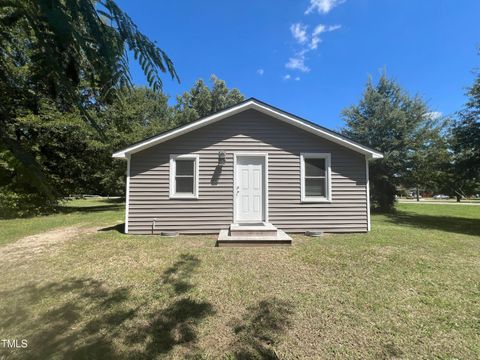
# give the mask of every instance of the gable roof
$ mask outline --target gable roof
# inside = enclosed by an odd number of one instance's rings
[[[356,142],[338,133],[270,105],[258,100],[254,98],[250,98],[244,101],[206,117],[200,119],[188,124],[164,132],[131,145],[126,148],[112,154],[114,158],[126,158],[130,155],[187,133],[249,109],[253,109],[261,112],[279,120],[292,125],[323,138],[365,155],[370,159],[376,159],[383,158],[383,154],[376,150]]]

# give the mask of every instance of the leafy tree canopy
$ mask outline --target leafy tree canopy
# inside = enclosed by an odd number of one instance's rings
[[[453,128],[453,132],[452,147],[456,155],[456,162],[457,170],[465,175],[465,177],[480,179],[480,75],[478,75],[473,85],[467,92],[468,100],[464,108],[459,114],[459,118]]]
[[[244,100],[244,96],[235,88],[229,90],[224,81],[219,79],[213,74],[210,79],[212,83],[211,89],[202,79],[198,80],[190,90],[177,97],[177,103],[175,107],[175,123],[181,125],[209,115],[223,109],[236,104]]]
[[[58,111],[62,113],[78,112],[82,119],[101,130],[92,111],[114,101],[122,88],[131,88],[132,84],[128,66],[128,54],[132,54],[139,63],[153,91],[159,91],[162,85],[161,74],[168,73],[174,80],[178,77],[172,62],[167,55],[142,33],[128,16],[111,0],[5,0],[0,2],[0,129],[0,154],[6,167],[29,178],[28,182],[41,195],[52,202],[58,194],[55,187],[47,180],[36,155],[30,146],[30,140],[24,131],[25,125],[21,118],[28,115],[42,115],[42,105],[47,102]]]
[[[113,0],[36,0],[8,1],[0,2],[0,38],[3,50],[0,65],[4,71],[2,80],[8,80],[9,68],[4,68],[6,59],[15,59],[19,65],[30,64],[30,69],[32,84],[37,95],[45,95],[57,101],[59,105],[75,105],[82,101],[82,90],[87,87],[93,91],[96,101],[105,100],[115,89],[132,86],[128,65],[128,53],[132,52],[145,74],[149,84],[154,90],[160,90],[162,85],[161,72],[168,72],[172,78],[179,79],[170,58],[141,32],[126,13],[120,9]]]
[[[429,116],[429,111],[424,101],[418,96],[411,97],[394,81],[382,75],[376,85],[370,79],[367,84],[363,96],[358,105],[345,109],[342,113],[346,125],[342,132],[347,136],[359,142],[382,151],[385,159],[375,161],[370,164],[370,177],[372,201],[373,206],[384,211],[389,211],[393,209],[394,197],[397,185],[411,185],[426,181],[430,176],[437,162],[436,155],[429,150],[434,146],[438,148],[442,147],[441,134],[444,124]],[[428,163],[428,167],[423,166]]]
[[[472,87],[468,89],[467,95],[468,99],[463,110],[459,112],[459,117],[457,121],[453,126],[450,139],[451,155],[449,170],[449,181],[445,183],[444,190],[451,195],[455,195],[458,202],[464,196],[480,193],[480,75],[477,76]]]
[[[168,97],[162,93],[141,87],[131,89],[115,99],[112,103],[101,106],[93,106],[89,109],[103,136],[84,121],[80,112],[74,109],[69,112],[61,112],[49,101],[42,101],[37,113],[25,112],[17,117],[17,128],[21,133],[22,146],[28,149],[38,164],[39,168],[49,185],[56,189],[56,197],[61,197],[80,194],[124,195],[126,163],[120,160],[113,160],[111,156],[113,152],[130,144],[178,126],[182,115],[177,106],[168,104]],[[50,201],[32,185],[29,172],[17,171],[24,168],[9,165],[17,160],[8,152],[0,152],[0,216],[15,216],[48,211],[56,203]],[[238,102],[244,98],[239,92]],[[5,213],[8,208],[9,214]]]

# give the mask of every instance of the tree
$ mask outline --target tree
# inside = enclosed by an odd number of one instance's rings
[[[117,146],[121,147],[154,135],[166,130],[172,127],[173,115],[174,111],[168,104],[168,98],[165,94],[143,87],[137,87],[127,91],[115,101],[96,112],[97,119],[96,120],[107,136],[109,131],[116,132],[106,140],[110,142],[112,137],[116,137]],[[118,139],[119,135],[123,139]]]
[[[83,194],[122,195],[124,190],[125,163],[121,161],[112,162],[111,154],[116,150],[132,143],[166,130],[168,126],[169,113],[172,112],[168,105],[166,96],[146,88],[134,88],[97,113],[92,115],[105,137],[101,136],[97,131],[84,122],[78,110],[67,113],[59,112],[55,107],[48,103],[42,105],[38,114],[30,114],[17,118],[22,131],[23,144],[36,159],[42,171],[59,196]],[[7,176],[10,180],[10,187],[6,184],[4,190],[17,191],[22,179],[14,170]]]
[[[439,116],[434,113],[426,113],[424,122],[418,126],[414,142],[415,150],[410,150],[404,180],[401,181],[403,185],[409,187],[415,187],[416,191],[416,200],[419,201],[419,189],[432,190],[442,187],[445,181],[445,169],[450,157],[448,145],[448,140],[447,127],[450,121]]]
[[[212,76],[213,85],[211,90],[201,79],[197,81],[190,90],[177,99],[178,103],[172,106],[168,106],[168,97],[161,93],[155,92],[146,88],[136,88],[129,92],[101,110],[98,114],[98,121],[106,135],[105,151],[97,155],[99,163],[103,164],[97,172],[99,176],[91,178],[97,183],[103,184],[101,194],[105,194],[105,190],[110,194],[123,194],[125,187],[124,183],[125,161],[117,160],[111,163],[111,154],[115,151],[135,142],[192,121],[242,101],[245,97],[236,89],[228,89],[224,81]],[[189,102],[184,101],[188,98]]]
[[[181,115],[175,107],[168,105],[168,97],[162,93],[148,88],[140,87],[126,91],[111,102],[102,106],[91,105],[90,112],[101,133],[85,123],[79,111],[74,109],[69,112],[61,112],[49,101],[42,101],[36,114],[29,112],[17,117],[18,127],[21,131],[22,144],[36,160],[41,171],[50,185],[56,189],[56,195],[60,197],[80,194],[123,195],[125,190],[125,181],[126,162],[119,160],[113,160],[111,156],[113,152],[130,144],[178,126],[174,118]],[[51,211],[52,204],[29,183],[28,175],[2,163],[2,159],[8,159],[6,153],[0,153],[0,211],[4,212],[0,217],[24,215]]]
[[[467,95],[468,99],[464,109],[459,112],[459,118],[452,128],[451,140],[450,143],[452,151],[452,155],[450,171],[450,180],[448,191],[455,194],[458,202],[464,196],[471,195],[480,192],[480,75],[478,75],[472,87],[468,89]]]
[[[169,73],[171,77],[178,80],[178,76],[169,57],[142,33],[128,16],[111,0],[5,0],[0,3],[0,129],[0,153],[4,167],[23,174],[29,188],[53,202],[58,195],[34,155],[28,148],[28,139],[25,139],[19,117],[30,114],[37,115],[44,100],[48,98],[57,110],[63,113],[78,111],[82,118],[101,133],[101,130],[89,110],[112,102],[118,95],[118,89],[133,87],[128,67],[128,54],[132,53],[144,72],[148,82],[154,91],[160,91],[162,84],[161,73]],[[0,172],[3,177],[6,172]]]
[[[202,79],[199,79],[190,90],[177,97],[177,103],[175,107],[175,117],[174,122],[178,125],[182,125],[196,120],[236,104],[244,100],[244,97],[237,88],[229,90],[226,85],[225,81],[219,79],[213,74],[210,79],[212,83],[212,89],[209,88]]]
[[[441,131],[441,126],[433,123],[426,105],[419,96],[411,97],[394,81],[382,75],[375,86],[369,78],[363,96],[358,105],[345,109],[342,113],[346,126],[343,130],[344,134],[352,139],[383,152],[384,158],[370,163],[370,180],[372,203],[372,207],[382,211],[389,211],[393,210],[396,187],[401,184],[410,184],[428,179],[430,175],[423,172],[428,169],[422,166],[435,158],[435,154],[429,152],[430,146]]]
[[[153,91],[147,88],[135,88],[108,105],[97,114],[98,121],[105,134],[105,139],[98,139],[99,146],[104,146],[99,159],[100,165],[98,169],[96,178],[102,186],[102,191],[97,193],[104,195],[109,194],[124,195],[125,187],[125,177],[126,165],[125,161],[117,160],[112,161],[112,153],[133,143],[162,132],[174,127],[173,120],[173,110],[168,104],[168,97],[162,93]]]
[[[453,136],[454,138],[453,149],[458,156],[457,162],[463,173],[470,178],[480,178],[480,75],[478,75],[473,85],[467,92],[468,100],[463,110],[459,114],[459,120],[455,125],[453,129]]]
[[[82,100],[83,81],[94,91],[97,98],[103,101],[115,88],[132,87],[132,82],[128,67],[128,52],[133,52],[147,78],[148,83],[154,91],[162,89],[161,73],[169,72],[173,79],[178,77],[170,58],[141,32],[126,13],[120,9],[113,0],[36,0],[8,1],[1,2],[0,29],[0,38],[4,49],[2,62],[11,55],[17,52],[24,57],[23,61],[31,63],[32,78],[35,82],[37,92],[59,101],[63,100],[71,105]],[[18,44],[18,35],[24,43]],[[4,80],[9,77],[6,71]]]

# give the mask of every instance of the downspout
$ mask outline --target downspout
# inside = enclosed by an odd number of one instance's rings
[[[129,216],[129,212],[130,182],[130,169],[131,157],[129,153],[126,157],[127,157],[127,162],[126,183],[126,192],[125,197],[126,195],[125,212],[125,226],[124,231],[127,235],[128,233]]]
[[[367,202],[366,207],[367,205],[367,231],[369,232],[371,229],[370,210],[370,195],[369,176],[369,160],[367,156],[365,156],[366,170],[366,192]]]
[[[158,218],[154,218],[152,221],[152,229],[151,234],[154,235],[155,228],[156,226],[156,222],[162,220]]]

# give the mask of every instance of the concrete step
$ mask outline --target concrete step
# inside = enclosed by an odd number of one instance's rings
[[[257,224],[231,224],[229,230],[229,235],[232,236],[248,237],[253,236],[277,236],[277,228],[270,223],[261,223]]]
[[[277,234],[274,236],[270,235],[244,236],[239,236],[237,235],[233,236],[229,235],[229,230],[221,230],[217,239],[216,246],[264,246],[291,245],[292,240],[290,236],[281,230],[277,230]]]

